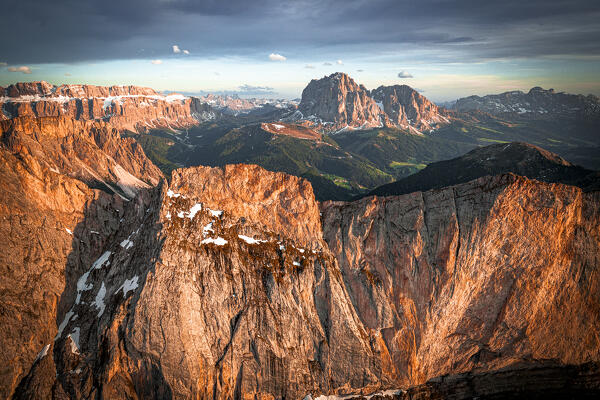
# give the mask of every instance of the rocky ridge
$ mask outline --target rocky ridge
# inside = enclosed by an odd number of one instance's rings
[[[421,131],[427,131],[431,132],[435,130],[437,126],[449,123],[449,119],[443,115],[440,109],[434,104],[415,90],[406,85],[395,85],[393,86],[382,86],[371,91],[371,96],[384,111],[390,122],[405,129],[411,130],[417,133]]]
[[[111,123],[113,127],[120,130],[141,131],[156,128],[174,129],[188,127],[217,117],[216,112],[209,106],[198,99],[176,94],[162,95],[150,88],[131,86],[117,86],[105,87],[90,85],[67,85],[55,86],[42,81],[40,82],[18,83],[4,88],[0,87],[0,120],[22,117],[58,117],[62,116],[82,121],[93,120],[102,120]]]
[[[568,94],[562,92],[556,93],[553,88],[547,90],[540,87],[534,87],[529,92],[513,91],[494,95],[474,96],[458,99],[452,108],[460,112],[478,110],[496,115],[511,114],[516,114],[523,117],[538,118],[546,116],[578,117],[600,119],[600,101],[597,96],[591,95],[587,96]]]
[[[450,122],[438,107],[413,89],[405,85],[382,86],[372,91],[367,90],[364,86],[358,84],[346,74],[339,72],[320,79],[311,81],[303,91],[302,98],[297,111],[282,120],[287,121],[297,121],[319,131],[326,133],[335,133],[347,130],[368,129],[379,127],[397,127],[408,130],[416,135],[426,131],[432,131]]]
[[[133,140],[121,138],[117,132],[101,121],[78,121],[62,117],[36,118],[21,117],[1,122],[0,162],[0,231],[5,239],[0,244],[0,260],[2,279],[0,283],[0,325],[3,351],[0,357],[0,398],[29,394],[30,398],[44,398],[53,394],[59,398],[62,388],[39,386],[40,380],[55,380],[54,341],[60,323],[56,317],[63,312],[67,282],[80,274],[91,258],[96,257],[112,236],[120,229],[127,208],[143,202],[145,192],[158,183],[162,175]],[[21,381],[28,376],[27,390],[16,389]]]
[[[244,164],[218,168],[198,167],[174,171],[170,186],[142,192],[109,220],[120,226],[87,257],[68,258],[66,285],[56,317],[57,338],[51,351],[41,353],[20,383],[19,394],[34,390],[68,394],[71,398],[106,397],[158,398],[171,397],[279,397],[302,398],[307,395],[361,393],[421,384],[444,374],[486,373],[552,358],[559,366],[600,361],[600,343],[595,334],[600,326],[598,264],[600,249],[600,199],[597,192],[583,193],[578,187],[541,183],[510,174],[484,178],[444,189],[386,198],[366,198],[352,203],[326,202],[318,207],[309,184],[299,178]],[[84,226],[98,223],[92,213]],[[59,377],[44,372],[55,368]]]
[[[432,163],[422,170],[401,180],[383,185],[371,191],[368,195],[388,196],[406,194],[417,191],[425,191],[463,183],[483,176],[512,173],[545,182],[560,183],[577,186],[585,191],[600,190],[600,173],[574,165],[557,155],[539,147],[526,143],[514,142],[505,144],[498,144],[477,148],[462,156],[449,160]]]

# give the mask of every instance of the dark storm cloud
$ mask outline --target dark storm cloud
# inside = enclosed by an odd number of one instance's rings
[[[9,64],[86,61],[107,59],[156,58],[174,57],[172,47],[174,43],[200,57],[217,57],[225,55],[242,55],[263,59],[272,52],[281,51],[293,59],[295,53],[310,52],[320,49],[325,53],[333,47],[364,54],[376,53],[379,46],[417,46],[437,52],[441,61],[472,61],[491,58],[524,57],[555,55],[600,55],[600,2],[591,0],[543,0],[494,2],[466,0],[453,1],[447,0],[401,1],[394,0],[328,1],[307,0],[284,2],[273,0],[246,1],[132,0],[77,1],[73,0],[4,0],[3,22],[0,26],[0,57]]]

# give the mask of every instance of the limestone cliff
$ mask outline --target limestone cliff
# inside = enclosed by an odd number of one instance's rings
[[[163,95],[150,88],[131,86],[116,86],[106,87],[90,85],[67,85],[55,86],[43,81],[41,82],[19,83],[0,89],[0,110],[0,120],[21,117],[67,117],[78,121],[99,120],[110,122],[113,128],[120,130],[143,131],[154,128],[176,129],[189,127],[203,121],[215,119],[217,114],[211,107],[196,98],[175,94]]]
[[[446,374],[496,374],[509,378],[517,366],[532,365],[550,359],[558,370],[574,365],[580,376],[585,363],[600,362],[600,284],[598,277],[600,246],[600,194],[570,186],[542,183],[510,174],[484,178],[442,189],[383,198],[371,197],[350,203],[327,202],[318,207],[309,184],[299,178],[244,164],[217,168],[199,167],[174,171],[170,186],[141,191],[130,201],[82,187],[71,217],[72,244],[67,230],[56,245],[41,238],[38,246],[31,233],[21,236],[31,242],[6,270],[15,276],[12,286],[21,278],[36,283],[32,294],[49,292],[51,308],[28,317],[33,327],[28,347],[14,368],[20,335],[5,339],[12,349],[7,358],[3,394],[26,398],[303,398],[307,395],[357,393],[416,385]],[[23,293],[5,288],[7,311],[35,310]],[[443,385],[412,390],[426,399],[450,389]],[[60,248],[59,255],[45,266],[43,246]],[[43,229],[64,229],[57,221],[36,219]],[[23,190],[21,180],[10,178],[5,186]],[[23,209],[20,218],[33,218],[38,208]],[[61,202],[48,212],[59,216],[65,206]],[[24,326],[14,318],[2,331]],[[38,278],[40,270],[55,282],[51,285]],[[5,210],[3,230],[16,229],[5,222],[11,210]],[[595,367],[590,367],[592,384],[598,381]],[[13,176],[10,168],[4,168],[5,177]]]

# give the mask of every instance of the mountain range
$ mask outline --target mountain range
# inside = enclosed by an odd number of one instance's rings
[[[348,398],[505,398],[565,395],[594,398],[600,394],[600,279],[600,203],[598,172],[572,163],[537,144],[561,141],[570,150],[597,143],[594,118],[566,113],[496,115],[482,110],[443,110],[406,86],[379,87],[371,92],[342,73],[310,82],[299,104],[234,115],[190,97],[160,94],[150,88],[29,83],[0,88],[3,118],[0,122],[0,245],[0,398],[157,398]]]

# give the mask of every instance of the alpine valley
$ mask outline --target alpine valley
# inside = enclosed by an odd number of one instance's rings
[[[594,96],[571,95],[543,89],[463,98],[445,106],[437,105],[406,84],[368,88],[341,72],[310,81],[298,101],[253,99],[213,94],[196,97],[133,86],[53,85],[46,82],[18,83],[0,88],[0,347],[0,399],[411,399],[598,398],[600,394],[600,170],[600,100]]]

